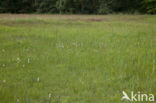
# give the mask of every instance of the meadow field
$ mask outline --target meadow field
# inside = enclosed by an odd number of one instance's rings
[[[0,103],[130,103],[126,101],[121,101],[122,91],[129,93],[132,91],[136,92],[147,93],[147,94],[152,93],[156,96],[156,15],[46,15],[6,14],[0,14]],[[146,101],[141,103],[147,103]]]

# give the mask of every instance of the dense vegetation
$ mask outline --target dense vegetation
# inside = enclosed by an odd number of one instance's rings
[[[25,14],[17,15],[4,14],[0,16],[0,90],[0,103],[149,103],[151,102],[135,102],[121,101],[122,93],[123,90],[130,94],[130,91],[145,93],[153,93],[156,97],[156,28],[156,15],[108,15],[102,16],[60,15],[23,15]]]
[[[126,13],[146,13],[155,14],[156,12],[156,0],[1,0],[0,3],[0,13],[47,13],[74,14],[100,14],[117,13],[121,13],[119,12]]]

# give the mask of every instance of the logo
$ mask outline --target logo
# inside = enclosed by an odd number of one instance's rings
[[[125,91],[121,92],[123,93],[123,98],[122,96],[121,100],[136,101],[140,102],[145,101],[154,102],[155,100],[154,95],[152,94],[145,94],[140,92],[136,93],[135,94],[132,90],[131,93],[131,94],[129,97],[128,95]]]

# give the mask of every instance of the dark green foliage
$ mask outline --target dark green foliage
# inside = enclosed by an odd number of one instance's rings
[[[8,13],[6,12],[13,13],[30,13],[35,12],[35,0],[0,0],[0,13]]]
[[[34,12],[41,13],[51,13],[70,14],[100,14],[117,13],[121,12],[124,13],[131,13],[140,12],[144,13],[155,14],[156,12],[156,0],[0,0],[0,13],[36,13]]]
[[[121,12],[134,13],[135,11],[139,11],[139,10],[141,6],[140,5],[142,0],[112,0],[112,4],[111,9],[112,7],[113,11],[117,12]]]
[[[144,0],[143,3],[143,8],[146,13],[152,14],[156,14],[156,0]]]
[[[57,11],[56,5],[55,5],[57,0],[36,0],[36,12],[41,13],[56,13]]]
[[[112,12],[113,11],[111,7],[112,7],[112,4],[113,0],[99,0],[99,4],[98,11],[99,14],[107,14]]]

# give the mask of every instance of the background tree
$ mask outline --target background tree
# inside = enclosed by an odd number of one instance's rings
[[[68,14],[100,14],[117,13],[121,12],[124,13],[133,13],[137,12],[144,13],[155,14],[156,12],[156,0],[0,0],[0,13],[58,13],[63,14],[61,13]]]
[[[144,12],[152,14],[156,14],[156,0],[144,0],[142,3],[143,7],[142,5]]]
[[[56,6],[56,2],[59,0],[37,0],[33,3],[35,3],[36,11],[38,13],[57,13],[58,12]]]
[[[113,12],[112,8],[113,0],[99,0],[98,4],[99,3],[98,9],[97,13],[98,11],[98,14],[105,14],[112,13]]]

